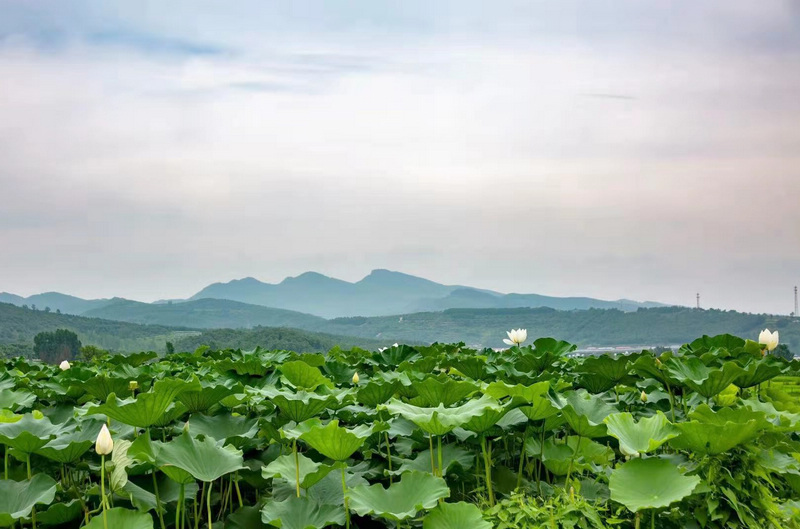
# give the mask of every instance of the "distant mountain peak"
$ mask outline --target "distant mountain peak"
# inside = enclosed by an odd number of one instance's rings
[[[296,276],[290,276],[285,278],[280,284],[284,284],[294,282],[317,282],[322,281],[335,280],[330,277],[314,271],[308,271]]]

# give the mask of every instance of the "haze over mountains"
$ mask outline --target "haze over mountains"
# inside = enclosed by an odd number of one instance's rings
[[[361,280],[353,283],[333,278],[314,272],[307,272],[295,277],[289,277],[277,284],[265,283],[251,277],[209,285],[186,300],[179,299],[148,304],[118,298],[89,300],[54,292],[39,294],[25,298],[12,294],[0,293],[0,301],[20,306],[26,304],[70,314],[138,322],[180,325],[185,323],[169,319],[179,318],[182,310],[172,306],[187,302],[211,299],[235,301],[244,304],[294,311],[323,318],[358,316],[382,316],[444,310],[452,308],[491,308],[546,307],[562,310],[582,310],[592,308],[617,309],[630,312],[642,307],[664,306],[658,303],[624,300],[608,301],[585,297],[554,297],[535,294],[508,294],[458,285],[445,285],[415,276],[378,268]],[[217,327],[238,317],[241,321],[235,327],[249,327],[255,325],[281,325],[273,322],[283,319],[292,320],[299,316],[236,305],[191,305],[199,311],[222,311],[226,316],[215,323],[208,322],[201,327]]]

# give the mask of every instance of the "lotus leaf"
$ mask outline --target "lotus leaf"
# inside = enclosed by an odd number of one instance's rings
[[[443,478],[435,477],[428,473],[413,471],[405,474],[386,490],[381,484],[357,486],[349,492],[350,508],[361,516],[373,515],[390,520],[397,521],[404,520],[415,516],[420,510],[433,508],[440,499],[449,497],[450,490]]]
[[[313,425],[305,433],[301,434],[300,439],[305,442],[321,454],[336,461],[344,461],[363,445],[366,440],[373,432],[375,428],[364,425],[360,425],[352,429],[343,428],[338,425],[338,420],[334,420],[323,426],[318,423]]]
[[[609,481],[609,488],[611,492],[611,499],[626,506],[629,510],[636,512],[646,509],[663,508],[679,501],[690,494],[700,482],[700,477],[682,475],[677,466],[666,460],[657,458],[650,458],[646,459],[636,458],[623,464],[612,471]]]
[[[155,383],[151,392],[141,393],[134,398],[124,399],[117,399],[115,394],[111,394],[105,404],[90,407],[88,413],[102,414],[128,425],[141,428],[149,428],[161,420],[171,406],[173,406],[178,395],[185,391],[198,391],[200,387],[199,381],[189,382],[173,379],[160,380]]]
[[[655,415],[636,422],[630,413],[616,413],[608,416],[604,420],[608,428],[608,433],[619,440],[621,453],[628,456],[637,456],[641,453],[648,453],[653,451],[670,439],[680,435],[681,431],[670,423],[664,414],[660,411]]]
[[[107,510],[107,518],[108,528],[121,529],[153,529],[154,526],[152,518],[149,514],[126,509],[119,507]],[[103,514],[98,514],[84,527],[87,529],[104,529]]]
[[[483,519],[481,511],[476,505],[463,502],[456,503],[442,503],[430,512],[423,520],[423,529],[492,529],[492,524]]]
[[[262,476],[265,478],[281,478],[285,480],[294,488],[296,485],[296,477],[299,472],[300,480],[300,487],[307,490],[318,482],[334,469],[335,467],[316,462],[302,454],[298,454],[297,457],[298,466],[295,465],[295,457],[292,455],[284,455],[279,457],[268,465],[262,468]]]
[[[482,415],[487,409],[492,408],[498,410],[502,409],[498,402],[489,396],[485,395],[479,399],[470,401],[458,407],[448,408],[442,406],[427,408],[419,407],[393,399],[383,407],[391,413],[399,415],[414,423],[424,431],[433,435],[443,435],[451,431],[456,427],[462,426],[474,417]]]
[[[333,525],[345,525],[345,514],[340,505],[321,504],[312,498],[302,497],[291,497],[281,502],[269,501],[261,511],[261,520],[265,523],[284,529],[321,529]]]
[[[290,384],[296,388],[310,391],[314,391],[317,387],[322,386],[332,387],[333,383],[326,377],[321,372],[317,367],[310,366],[307,362],[298,360],[296,361],[287,362],[280,366],[280,370],[282,374]]]
[[[681,435],[669,441],[672,446],[678,449],[690,450],[703,454],[719,454],[727,451],[738,445],[754,439],[764,431],[773,427],[763,412],[753,411],[747,408],[723,408],[716,412],[710,409],[707,405],[703,404],[690,414],[691,421],[674,425],[681,431]]]
[[[441,380],[433,377],[429,377],[415,384],[418,395],[412,400],[412,404],[423,407],[434,407],[440,405],[447,407],[452,406],[477,391],[478,386],[472,382],[466,381],[459,381],[451,379]]]
[[[37,504],[48,504],[53,501],[56,491],[56,482],[51,478],[43,474],[37,474],[29,481],[0,480],[0,527],[10,527],[17,519],[29,517],[33,508]]]
[[[243,463],[242,452],[229,445],[222,447],[217,444],[213,438],[207,436],[201,441],[194,438],[188,433],[184,433],[171,441],[162,444],[156,458],[159,466],[169,476],[170,467],[176,467],[190,473],[196,479],[207,482],[211,482],[231,472],[244,468]],[[180,478],[175,480],[180,482]]]
[[[47,417],[35,418],[33,414],[25,414],[21,419],[15,422],[0,422],[0,443],[7,445],[26,454],[31,454],[46,445],[52,439],[61,432],[61,428],[57,425],[53,425]]]
[[[584,390],[579,390],[566,393],[563,404],[562,413],[566,421],[578,436],[592,438],[606,436],[605,418],[618,410],[603,401],[596,398]]]

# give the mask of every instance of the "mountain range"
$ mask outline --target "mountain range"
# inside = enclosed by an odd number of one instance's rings
[[[386,316],[424,312],[436,312],[454,308],[530,308],[547,307],[560,310],[613,309],[628,311],[665,305],[653,302],[638,302],[624,299],[609,301],[585,297],[554,297],[535,294],[509,294],[459,285],[446,285],[400,272],[378,269],[356,282],[348,282],[310,271],[274,284],[262,282],[252,277],[211,284],[187,299],[143,303],[117,298],[88,300],[55,292],[39,294],[26,298],[12,294],[0,293],[0,301],[20,306],[25,305],[71,314],[144,323],[188,325],[179,318],[189,309],[176,307],[183,303],[214,299],[248,304],[250,308],[232,304],[195,304],[190,307],[198,313],[204,313],[208,322],[194,327],[217,327],[221,325],[232,327],[251,327],[255,325],[283,325],[275,321],[297,319],[299,315],[256,309],[252,306],[291,311],[321,318]]]

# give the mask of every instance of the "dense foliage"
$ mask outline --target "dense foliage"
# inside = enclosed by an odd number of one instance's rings
[[[73,332],[66,329],[58,329],[51,332],[41,332],[34,337],[34,352],[37,357],[48,363],[59,363],[65,360],[72,360],[78,357],[82,345],[77,335]]]
[[[7,361],[0,382],[0,439],[6,458],[0,488],[0,525],[131,528],[207,527],[254,528],[271,525],[285,529],[336,526],[366,527],[589,528],[621,527],[778,529],[800,527],[800,404],[770,382],[777,377],[791,385],[799,366],[764,352],[759,344],[726,335],[702,338],[658,357],[647,351],[628,356],[570,357],[574,345],[548,338],[502,351],[466,349],[463,345],[399,346],[377,351],[332,349],[327,355],[274,351],[199,350],[160,358],[151,353],[116,356],[100,355],[63,371],[43,363],[21,359]],[[101,458],[92,448],[103,424],[109,424],[114,450]],[[107,439],[97,443],[101,452],[110,452]]]

